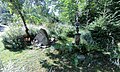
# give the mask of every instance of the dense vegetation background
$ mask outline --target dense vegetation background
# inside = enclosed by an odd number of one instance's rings
[[[96,71],[115,72],[119,72],[120,70],[120,60],[119,62],[120,56],[120,1],[118,0],[0,0],[0,27],[4,26],[6,30],[3,30],[3,32],[0,32],[0,42],[0,64],[0,71],[7,72],[12,72],[10,71],[17,72],[51,72],[77,72],[81,71],[86,72],[90,71],[92,72]],[[45,28],[51,38],[53,37],[57,39],[57,42],[49,48],[36,50],[36,47],[33,46],[29,44],[29,42],[24,41],[25,38],[30,37],[31,39],[34,38],[38,31],[39,31],[40,27]],[[78,20],[80,24],[79,31],[81,33],[80,40],[80,44],[79,46],[73,45],[74,37],[76,30],[75,28],[76,16],[78,17]]]

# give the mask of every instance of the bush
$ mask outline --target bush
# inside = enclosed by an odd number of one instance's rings
[[[73,38],[75,33],[75,31],[74,27],[70,25],[58,24],[53,24],[52,26],[48,26],[50,33],[50,34],[58,39],[63,42],[67,40],[67,37],[69,37]]]
[[[2,15],[1,13],[0,19],[0,23],[3,25],[8,25],[8,22],[10,22],[12,17],[11,16],[9,13],[3,13]]]
[[[93,40],[97,43],[97,45],[105,51],[108,51],[112,48],[116,46],[114,45],[118,45],[116,43],[120,41],[120,37],[119,36],[120,34],[119,29],[120,31],[120,26],[118,25],[114,22],[109,23],[110,20],[112,20],[108,17],[104,16],[102,17],[100,17],[95,20],[97,21],[95,21],[88,26],[88,28],[91,32]],[[107,20],[110,19],[109,21]]]
[[[102,15],[104,16],[101,16],[94,21],[86,27],[88,27],[88,30],[90,30],[92,38],[93,38],[93,40],[95,43],[97,47],[95,48],[98,52],[99,49],[102,53],[109,55],[110,59],[118,59],[119,57],[120,52],[119,49],[118,44],[120,41],[120,34],[119,29],[120,31],[120,25],[118,21],[115,20],[118,18],[113,18],[115,17],[110,14],[105,13],[105,14]]]
[[[3,39],[2,41],[5,47],[5,49],[8,49],[12,51],[17,51],[25,49],[27,47],[28,43],[25,41],[26,35],[24,28],[20,26],[15,26],[17,25],[13,26],[10,26],[8,30],[6,30],[4,35],[3,36],[2,35]],[[36,26],[32,26],[30,27],[29,25],[29,32],[31,36],[35,36],[36,32],[37,34],[38,28],[34,27]]]

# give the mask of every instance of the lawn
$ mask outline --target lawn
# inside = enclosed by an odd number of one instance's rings
[[[72,57],[75,55],[71,53],[59,53],[61,52],[53,47],[53,46],[49,48],[45,49],[28,49],[21,51],[17,52],[13,52],[8,50],[4,50],[4,47],[1,41],[2,40],[0,37],[0,47],[1,45],[0,52],[0,59],[2,62],[5,68],[3,69],[8,72],[10,71],[17,72],[80,72],[78,71],[87,72],[89,71],[94,72],[119,72],[120,70],[119,68],[110,63],[104,59],[104,56],[102,60],[101,58],[96,59],[92,59],[89,57],[87,55],[85,60],[81,62],[81,61],[79,62],[78,67],[75,66],[71,63],[74,63],[74,60],[72,60]]]
[[[40,65],[40,60],[42,60],[43,58],[43,60],[48,58],[48,56],[47,58],[43,52],[45,51],[37,50],[26,50],[19,52],[12,52],[8,50],[4,50],[4,47],[1,41],[2,40],[0,37],[0,47],[1,45],[0,52],[0,60],[2,60],[3,65],[7,67],[9,68],[7,69],[12,68],[15,72],[17,69],[21,69],[26,68],[23,70],[26,70],[30,72],[40,72],[42,71],[40,70],[45,71],[45,69],[41,67],[43,66]]]

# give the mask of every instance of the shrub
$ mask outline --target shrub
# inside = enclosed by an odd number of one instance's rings
[[[67,40],[67,37],[72,37],[73,39],[75,31],[74,27],[70,25],[58,24],[53,24],[52,26],[48,26],[51,36],[52,35],[58,39],[63,42]]]
[[[8,22],[10,22],[12,17],[11,16],[9,13],[3,13],[2,15],[1,13],[0,19],[0,23],[3,25],[8,25]]]
[[[5,47],[5,49],[8,49],[12,51],[17,51],[22,50],[26,48],[28,44],[25,40],[26,34],[23,27],[19,26],[15,26],[17,25],[14,26],[10,26],[8,30],[5,31],[5,34],[1,37],[3,37],[3,40],[2,41]],[[29,25],[29,32],[31,36],[35,36],[35,35],[37,32],[38,28],[34,27],[36,26],[32,26],[30,27]]]
[[[102,17],[100,17],[95,20],[97,21],[95,21],[88,26],[88,28],[91,32],[93,40],[95,41],[100,48],[104,49],[104,51],[108,51],[108,47],[110,49],[116,47],[114,46],[118,44],[115,43],[120,41],[120,36],[119,38],[120,32],[119,34],[120,26],[115,23],[116,22],[111,22],[109,23],[110,20],[112,20],[108,17],[104,16]],[[109,21],[107,20],[110,19]]]
[[[103,15],[98,18],[96,18],[96,20],[92,22],[92,23],[87,26],[88,28],[89,31],[90,29],[91,35],[92,37],[94,42],[95,42],[97,47],[96,48],[97,52],[99,50],[103,53],[105,53],[110,56],[108,57],[111,59],[118,59],[119,57],[120,52],[119,49],[118,45],[117,45],[120,41],[120,34],[119,29],[120,31],[120,25],[118,21],[115,20],[118,19],[114,17],[114,13],[113,15],[111,14],[104,13]]]

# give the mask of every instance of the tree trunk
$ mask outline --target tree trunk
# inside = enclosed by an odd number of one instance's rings
[[[27,26],[23,15],[19,9],[18,12],[24,24],[26,35],[27,33],[27,36],[31,38],[31,37],[28,31],[29,31],[28,27]]]

